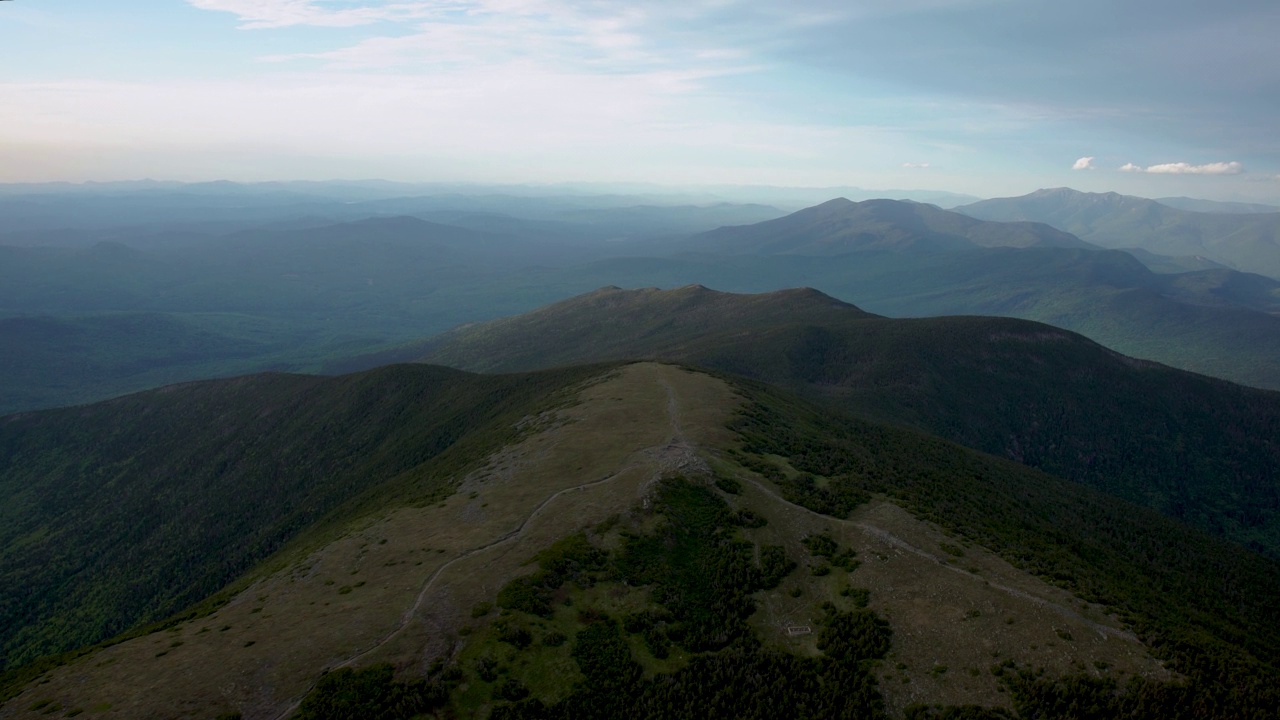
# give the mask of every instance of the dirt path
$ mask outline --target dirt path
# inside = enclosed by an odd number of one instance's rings
[[[938,557],[883,529],[866,523],[826,516],[787,500],[773,490],[754,478],[746,477],[747,481],[774,500],[827,521],[833,521],[852,526],[891,546],[916,555],[933,563],[946,570],[985,584],[991,588],[1026,601],[1082,623],[1104,636],[1112,636],[1137,642],[1138,638],[1131,632],[1101,624],[1087,618],[1070,608],[1012,587],[993,582],[986,578],[980,577],[947,563]]]
[[[485,544],[471,549],[453,558],[436,569],[425,581],[413,605],[405,611],[396,627],[371,647],[341,662],[324,668],[321,673],[349,667],[385,646],[403,632],[414,619],[435,583],[446,570],[457,563],[515,540],[521,536],[529,525],[546,507],[560,496],[606,483],[640,466],[633,463],[604,478],[562,489],[545,498],[516,528]],[[318,679],[283,711],[275,716],[277,720],[284,720],[298,708],[302,699],[318,684]]]
[[[396,627],[371,647],[334,665],[326,667],[322,673],[352,666],[385,646],[401,634],[417,615],[437,580],[453,565],[518,539],[533,520],[537,517],[555,500],[565,494],[582,490],[609,482],[641,466],[641,463],[631,463],[606,477],[557,491],[546,498],[534,508],[516,528],[485,544],[466,551],[438,567],[425,581],[413,604],[405,611]],[[679,417],[679,401],[675,390],[665,377],[659,377],[658,382],[665,390],[668,398],[667,409],[672,434],[664,446],[649,448],[641,453],[655,462],[655,481],[670,471],[688,469],[703,463],[685,439]],[[298,708],[302,700],[318,684],[318,678],[283,711],[275,716],[276,720],[284,720]]]
[[[671,428],[672,435],[668,442],[671,444],[687,445],[679,418],[680,412],[677,395],[673,387],[666,378],[660,377],[658,381],[667,394],[668,399],[667,410]]]

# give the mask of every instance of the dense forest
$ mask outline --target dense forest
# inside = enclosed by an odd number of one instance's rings
[[[394,366],[338,379],[274,374],[176,386],[87,407],[11,416],[0,422],[0,581],[8,590],[0,599],[0,668],[14,669],[39,657],[92,644],[173,615],[214,595],[204,606],[229,597],[236,580],[291,542],[318,543],[363,513],[388,503],[415,504],[450,494],[462,472],[520,434],[516,423],[568,399],[561,391],[605,369],[588,368],[494,378],[420,365]]]

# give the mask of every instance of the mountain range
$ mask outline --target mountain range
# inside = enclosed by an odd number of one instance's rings
[[[726,227],[704,233],[683,243],[682,250],[718,254],[765,254],[839,255],[851,252],[882,250],[950,251],[980,247],[1037,247],[1094,248],[1078,238],[1043,224],[1023,222],[1006,222],[996,225],[979,221],[926,204],[887,200],[869,200],[856,203],[842,197],[772,220],[768,220],[745,227]]]
[[[1113,193],[1085,193],[1066,188],[1040,190],[1020,197],[985,200],[956,208],[957,212],[985,220],[1043,222],[1094,244],[1109,248],[1139,248],[1159,255],[1203,257],[1235,269],[1280,278],[1280,209],[1246,213],[1200,212],[1190,209],[1205,206],[1183,203],[1184,210],[1158,201]]]
[[[271,205],[271,198],[248,201],[243,215],[232,203],[239,194],[228,191],[207,201],[195,193],[186,202],[205,202],[229,222],[217,230],[164,223],[174,210],[163,194],[149,216],[144,196],[129,196],[137,226],[44,228],[7,237],[16,244],[0,248],[0,413],[97,400],[170,382],[267,370],[334,372],[363,366],[356,356],[396,357],[396,346],[466,323],[516,314],[606,285],[627,287],[705,285],[729,291],[758,293],[805,285],[887,316],[1002,315],[1041,321],[1078,332],[1121,353],[1260,387],[1279,388],[1280,282],[1207,261],[1100,249],[1045,224],[985,222],[916,202],[837,200],[752,225],[751,219],[782,212],[761,206],[642,206],[629,199],[588,198],[570,202],[520,196],[385,198],[344,204],[312,197],[304,207]],[[43,197],[34,206],[58,212],[58,203]],[[275,208],[269,221],[255,214],[258,207]],[[419,214],[362,217],[372,211]],[[737,218],[749,224],[706,228]]]
[[[532,285],[585,291],[601,285],[674,287],[701,284],[735,292],[764,292],[787,286],[809,286],[875,313],[898,317],[967,314],[1012,316],[1044,322],[1085,335],[1119,352],[1260,387],[1280,388],[1275,357],[1280,356],[1280,282],[1262,276],[1221,269],[1158,275],[1129,253],[1084,247],[1071,237],[1042,225],[975,222],[929,206],[882,201],[859,203],[835,201],[758,225],[725,228],[663,244],[659,257],[615,258],[522,280]]]

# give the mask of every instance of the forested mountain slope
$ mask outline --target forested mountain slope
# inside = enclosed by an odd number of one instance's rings
[[[1066,718],[1085,707],[1096,717],[1268,717],[1278,702],[1276,598],[1280,596],[1280,565],[1106,494],[928,436],[835,413],[757,383],[646,362],[600,372],[529,429],[426,503],[412,493],[383,495],[380,510],[265,568],[219,607],[44,670],[0,708],[4,718],[106,713],[121,717],[237,714],[245,718],[477,716],[497,718],[886,717]],[[397,378],[438,369],[391,368]],[[394,428],[387,418],[367,417],[371,427]]]
[[[173,386],[84,407],[0,417],[0,580],[7,589],[0,607],[0,657],[9,669],[43,655],[91,644],[178,612],[216,592],[346,503],[373,502],[387,495],[420,503],[452,492],[451,476],[513,437],[513,424],[554,404],[559,391],[591,373],[590,369],[486,379],[446,368],[395,366],[340,378],[271,374]]]
[[[1070,332],[1015,319],[968,317],[893,319],[872,316],[808,289],[745,296],[689,287],[669,291],[605,289],[522,316],[458,329],[439,337],[425,360],[473,370],[496,371],[528,370],[548,364],[655,357],[687,361],[786,386],[869,417],[912,425],[974,448],[1004,456],[1151,507],[1274,556],[1280,551],[1280,394],[1249,388],[1125,357]],[[695,318],[700,332],[691,332],[679,317]],[[671,318],[654,325],[653,317]]]

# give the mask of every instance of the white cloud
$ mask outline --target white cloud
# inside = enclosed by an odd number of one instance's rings
[[[1152,165],[1144,168],[1129,162],[1118,169],[1124,172],[1135,172],[1153,174],[1188,174],[1211,175],[1236,175],[1245,172],[1240,162],[1230,161],[1232,162],[1220,162],[1195,165],[1183,162]]]
[[[1195,174],[1218,175],[1235,175],[1243,172],[1243,166],[1238,162],[1219,162],[1200,165],[1192,165],[1184,162],[1176,163],[1169,163],[1150,166],[1145,170],[1149,173],[1166,174]]]
[[[1075,161],[1072,167],[1073,170],[1092,170],[1096,168],[1093,163],[1094,157],[1092,156],[1085,156],[1087,157],[1082,157]]]
[[[908,169],[927,169],[930,167],[930,163],[926,162],[922,163],[908,162],[904,162],[902,165],[903,168]]]

